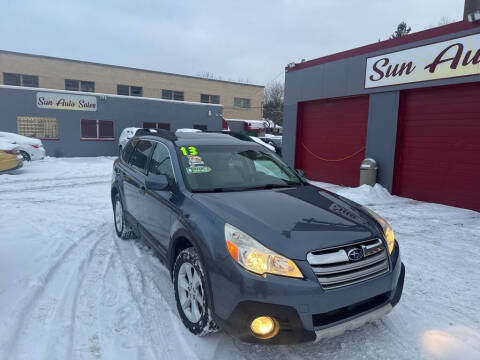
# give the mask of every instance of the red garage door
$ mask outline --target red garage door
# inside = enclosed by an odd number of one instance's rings
[[[480,212],[480,84],[468,84],[415,90],[402,92],[400,103],[395,166],[395,177],[393,188],[395,194],[416,199],[472,209]]]
[[[323,100],[300,103],[298,113],[296,152],[295,167],[304,170],[309,179],[348,186],[359,186],[359,178],[360,166],[365,154],[365,150],[369,100],[368,96]]]

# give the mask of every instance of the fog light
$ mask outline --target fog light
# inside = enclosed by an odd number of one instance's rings
[[[278,333],[279,329],[278,323],[275,319],[268,316],[261,316],[254,319],[251,324],[250,327],[252,331],[255,336],[261,339],[268,339],[274,337]]]

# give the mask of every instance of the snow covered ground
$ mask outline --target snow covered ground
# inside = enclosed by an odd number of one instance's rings
[[[109,193],[112,158],[47,159],[27,164],[14,175],[0,175],[0,359],[273,359],[277,360],[304,359],[480,359],[480,312],[478,306],[480,298],[480,213],[392,196],[381,187],[343,188],[323,183],[326,188],[370,207],[388,220],[396,231],[407,272],[403,298],[393,312],[383,319],[341,336],[316,343],[291,346],[266,346],[245,344],[222,333],[198,339],[185,330],[178,316],[168,273],[151,251],[137,241],[122,241],[115,237]]]

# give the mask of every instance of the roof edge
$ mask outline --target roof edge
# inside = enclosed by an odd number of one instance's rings
[[[39,58],[46,59],[64,61],[92,65],[101,66],[120,69],[137,71],[141,71],[151,73],[173,76],[202,80],[225,83],[234,85],[256,87],[260,88],[264,88],[264,85],[250,84],[232,81],[212,79],[205,78],[197,76],[187,75],[165,72],[154,70],[144,69],[119,65],[115,65],[95,62],[87,61],[65,58],[34,54],[24,53],[12,51],[4,50],[0,50],[0,54],[6,54]]]
[[[301,63],[297,63],[294,68],[285,67],[285,72],[290,72],[343,59],[355,56],[363,55],[369,53],[402,45],[445,35],[452,33],[478,28],[480,28],[479,24],[467,22],[463,20],[461,21],[413,33],[399,38],[386,40],[375,43],[340,52],[310,60]]]

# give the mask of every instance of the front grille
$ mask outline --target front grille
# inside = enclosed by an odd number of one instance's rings
[[[387,251],[381,239],[375,239],[331,249],[314,251],[310,252],[307,256],[307,260],[311,266],[319,282],[324,289],[333,289],[358,283],[384,274],[389,271],[389,265]],[[355,261],[355,254],[361,258]],[[349,252],[352,256],[349,258]]]

